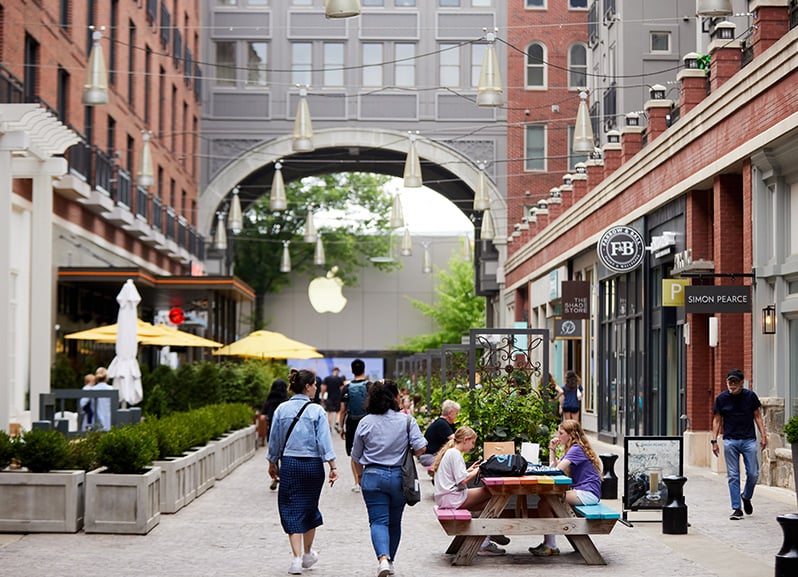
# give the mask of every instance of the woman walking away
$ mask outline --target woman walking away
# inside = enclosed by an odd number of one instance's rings
[[[266,422],[265,440],[268,444],[269,439],[271,423],[273,419],[274,412],[279,405],[288,399],[288,384],[282,379],[278,378],[273,381],[271,388],[262,408],[261,413]],[[271,481],[270,490],[276,490],[279,480],[275,478]]]
[[[289,379],[289,386],[294,395],[275,409],[272,419],[268,452],[269,474],[273,480],[281,480],[278,495],[278,507],[283,530],[288,534],[293,557],[288,574],[301,574],[303,568],[309,568],[319,559],[312,547],[317,527],[324,523],[319,508],[319,500],[325,477],[323,462],[327,461],[330,465],[329,480],[331,487],[338,478],[331,436],[324,408],[310,401],[315,396],[316,382],[314,372],[307,370],[292,370]]]
[[[564,420],[572,419],[578,421],[580,420],[580,411],[582,394],[580,388],[580,380],[577,374],[570,369],[566,374],[564,387],[561,397],[561,413]]]
[[[578,421],[570,419],[560,423],[557,434],[551,441],[549,447],[549,464],[561,470],[572,479],[572,488],[566,492],[565,501],[570,505],[593,505],[599,502],[601,494],[601,463]],[[554,535],[544,535],[544,542],[536,547],[530,547],[529,551],[536,556],[553,556],[559,554]],[[553,512],[547,501],[540,500],[539,517],[555,517]],[[564,455],[560,458],[555,457],[558,445],[564,446]]]
[[[439,451],[431,467],[434,478],[434,499],[437,506],[444,509],[467,509],[473,512],[480,512],[491,496],[485,486],[467,488],[468,483],[478,476],[480,461],[476,461],[467,469],[463,455],[473,450],[477,439],[477,433],[467,425],[456,429],[453,437]],[[505,544],[509,543],[509,539],[502,535],[485,539],[477,555],[486,556],[502,555],[507,552],[492,542],[492,538]]]
[[[402,489],[402,476],[401,465],[408,446],[412,447],[413,454],[418,455],[425,451],[427,442],[414,419],[399,412],[397,386],[392,380],[376,381],[370,388],[366,403],[366,414],[357,425],[351,454],[356,474],[368,512],[372,544],[378,560],[378,577],[386,577],[394,574],[394,563],[401,537],[401,520],[406,502]]]

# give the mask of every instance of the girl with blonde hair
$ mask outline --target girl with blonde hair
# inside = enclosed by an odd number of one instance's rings
[[[467,488],[468,483],[475,479],[478,474],[481,461],[477,461],[467,468],[463,455],[473,450],[477,439],[477,434],[471,427],[463,426],[456,430],[453,436],[438,452],[430,470],[434,475],[434,502],[439,508],[452,509],[467,509],[471,511],[480,511],[491,496],[485,486]],[[490,538],[486,538],[477,554],[482,556],[501,555],[506,552],[492,542]],[[501,540],[504,545],[510,541],[505,536],[496,536],[495,540]]]
[[[570,505],[591,505],[599,502],[601,494],[601,463],[578,421],[567,419],[560,424],[557,435],[549,443],[549,465],[561,470],[572,479],[572,488],[566,492],[565,501]],[[530,552],[537,556],[552,556],[560,554],[556,544],[555,535],[544,535],[544,542],[536,547],[529,547]],[[539,507],[539,517],[554,517],[554,513],[547,501],[541,501]],[[555,453],[561,444],[564,449],[563,456],[559,459]]]

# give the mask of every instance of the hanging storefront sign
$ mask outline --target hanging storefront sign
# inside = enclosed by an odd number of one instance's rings
[[[590,318],[590,283],[587,281],[562,281],[561,288],[562,295],[561,299],[562,311],[562,318],[574,320]]]
[[[636,229],[626,226],[615,226],[605,231],[601,236],[597,245],[597,251],[599,259],[606,268],[614,272],[623,273],[634,270],[642,263],[645,253],[645,244],[642,236]]]
[[[555,339],[582,339],[582,329],[583,323],[579,320],[574,320],[559,318],[555,318],[554,329],[554,335]]]
[[[662,306],[685,306],[685,288],[691,284],[691,279],[662,279]]]
[[[726,285],[724,286],[685,286],[685,312],[690,313],[742,313],[751,312],[751,285]]]

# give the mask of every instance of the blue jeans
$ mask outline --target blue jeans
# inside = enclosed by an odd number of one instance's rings
[[[399,545],[401,537],[401,521],[406,502],[401,488],[402,482],[400,467],[385,467],[371,465],[364,470],[361,480],[361,489],[368,513],[373,547],[377,557],[387,556],[390,561],[394,561]]]
[[[759,474],[758,453],[758,444],[756,439],[724,439],[724,455],[726,464],[729,489],[732,509],[741,509],[740,472],[740,455],[742,455],[746,474],[746,481],[742,496],[748,499],[752,498]]]

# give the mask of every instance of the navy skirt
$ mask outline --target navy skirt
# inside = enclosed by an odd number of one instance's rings
[[[279,473],[280,480],[278,495],[278,507],[283,530],[288,534],[304,533],[323,524],[323,520],[319,507],[319,500],[325,477],[323,462],[320,458],[302,458],[286,456],[282,458]]]

